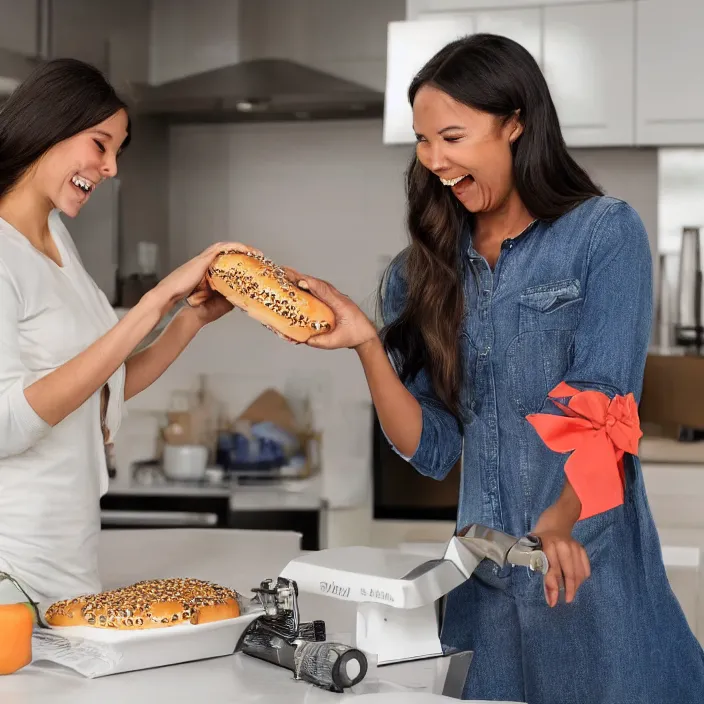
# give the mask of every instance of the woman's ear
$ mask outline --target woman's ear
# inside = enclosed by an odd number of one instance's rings
[[[510,119],[507,125],[509,132],[509,141],[512,145],[522,134],[524,129],[520,114],[520,110],[516,110]]]

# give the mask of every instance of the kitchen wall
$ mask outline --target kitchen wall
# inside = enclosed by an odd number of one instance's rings
[[[169,252],[172,269],[213,242],[233,239],[256,245],[277,261],[326,278],[373,314],[378,278],[387,261],[405,245],[403,174],[412,148],[381,146],[381,121],[174,127],[170,137]],[[316,402],[324,434],[326,492],[334,503],[348,505],[365,499],[368,490],[370,418],[366,383],[353,352],[328,352],[290,346],[251,320],[236,312],[203,331],[161,380],[130,403],[133,419],[126,421],[122,442],[136,451],[140,444],[133,435],[146,427],[141,412],[168,407],[171,390],[194,387],[197,374],[207,373],[212,391],[235,413],[269,384],[294,392],[309,389]],[[642,216],[654,244],[657,230],[657,150],[574,150],[574,155],[608,193],[629,201]]]
[[[234,239],[254,244],[276,260],[328,279],[373,314],[377,279],[388,258],[404,247],[403,208],[403,175],[409,148],[381,148],[381,122],[279,124],[180,128],[171,131],[170,200],[170,247],[172,267],[179,264],[216,240]],[[208,373],[212,390],[236,413],[267,385],[276,385],[284,391],[310,390],[324,431],[324,460],[326,467],[326,494],[336,503],[357,503],[364,498],[368,489],[371,416],[365,381],[353,352],[343,351],[329,353],[288,345],[245,316],[234,313],[203,332],[160,381],[130,404],[131,408],[146,410],[166,407],[171,389],[189,387],[197,373]],[[128,420],[125,444],[137,447]],[[133,427],[144,427],[140,414],[134,414]]]
[[[240,57],[240,45],[238,33],[240,9],[240,0],[199,0],[196,7],[193,0],[151,0],[149,82],[156,84],[237,62]]]
[[[168,184],[168,258],[172,269],[216,240],[235,239],[256,245],[276,260],[326,278],[373,314],[376,283],[387,261],[405,245],[403,175],[412,147],[383,147],[381,121],[200,126],[171,128],[168,170],[155,188]],[[119,435],[118,461],[153,451],[154,413],[167,407],[172,389],[195,388],[197,374],[206,373],[211,390],[234,415],[269,384],[293,394],[311,393],[324,437],[325,494],[336,505],[355,505],[368,499],[370,463],[370,408],[365,380],[353,352],[329,353],[287,345],[250,319],[235,313],[203,331],[161,380],[129,404],[131,414]],[[386,79],[386,23],[405,17],[404,0],[362,0],[356,3],[331,3],[324,0],[240,0],[236,3],[206,0],[196,6],[185,1],[152,0],[149,80],[159,82],[226,64],[238,58],[286,57],[383,90]],[[657,152],[650,149],[598,149],[573,152],[608,193],[627,199],[641,213],[654,245],[657,229]],[[132,209],[134,227],[139,228],[141,207]],[[144,192],[145,213],[151,185]],[[124,228],[134,241],[133,227]]]
[[[653,256],[657,250],[658,228],[658,150],[654,148],[624,148],[620,149],[574,149],[571,153],[575,158],[588,172],[595,181],[610,195],[623,199],[634,207],[639,214],[648,232]]]
[[[119,267],[121,275],[125,276],[138,271],[137,246],[140,241],[148,241],[157,244],[159,248],[157,272],[162,277],[170,271],[169,246],[169,128],[160,120],[146,116],[140,116],[131,120],[132,142],[120,159],[119,172],[121,184],[119,228],[120,232]]]

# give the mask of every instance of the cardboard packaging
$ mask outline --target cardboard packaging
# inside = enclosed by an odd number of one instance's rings
[[[677,438],[682,427],[700,429],[704,429],[704,357],[684,355],[679,356],[659,355],[649,355],[646,362],[643,389],[639,411],[642,426],[645,433],[653,433],[668,437]]]

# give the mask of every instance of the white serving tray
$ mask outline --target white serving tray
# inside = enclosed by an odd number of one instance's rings
[[[57,664],[70,669],[87,678],[92,678],[138,670],[160,667],[233,654],[242,635],[251,622],[261,615],[261,610],[255,610],[235,618],[200,625],[184,624],[169,627],[134,631],[92,628],[88,627],[52,627],[48,629],[36,629],[33,636],[33,666],[42,667],[44,663]]]

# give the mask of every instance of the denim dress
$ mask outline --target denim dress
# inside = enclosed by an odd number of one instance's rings
[[[651,256],[647,234],[637,213],[626,202],[596,196],[549,224],[538,220],[517,237],[504,241],[494,271],[472,247],[471,232],[463,234],[460,251],[464,273],[465,314],[460,331],[465,380],[460,394],[464,418],[457,420],[436,397],[427,373],[422,371],[406,385],[422,406],[422,435],[413,457],[404,457],[420,473],[441,481],[461,457],[462,475],[457,522],[459,528],[477,522],[520,537],[532,531],[542,512],[557,500],[564,486],[566,455],[549,450],[525,416],[556,411],[547,394],[562,381],[579,390],[598,390],[610,397],[632,393],[639,401],[652,319]],[[546,605],[542,576],[522,567],[502,569],[484,560],[471,579],[448,595],[442,636],[443,644],[475,651],[463,697],[470,699],[507,700],[541,704],[702,704],[704,700],[704,653],[692,633],[669,584],[637,456],[624,455],[625,497],[623,505],[577,522],[573,537],[585,546],[593,571],[571,604],[560,603],[552,609]],[[383,295],[383,322],[391,322],[403,309],[406,289],[403,252],[389,268]]]

